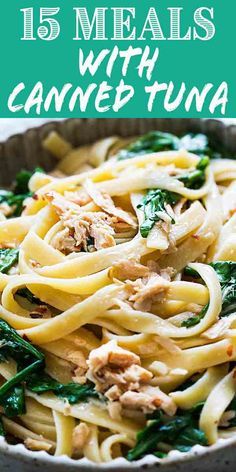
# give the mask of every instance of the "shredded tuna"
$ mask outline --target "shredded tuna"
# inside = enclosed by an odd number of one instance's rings
[[[168,268],[161,269],[160,272],[160,276],[167,280],[168,281],[172,281],[170,280],[174,277],[175,273],[175,269],[171,267],[166,267]]]
[[[108,403],[108,411],[111,418],[115,420],[119,420],[121,419],[122,407],[119,401],[113,401]]]
[[[97,250],[114,246],[115,242],[114,236],[116,232],[130,231],[130,229],[136,227],[136,223],[132,215],[116,207],[111,199],[110,204],[114,211],[108,211],[108,207],[104,207],[104,211],[83,211],[83,206],[88,202],[88,198],[85,193],[68,192],[63,196],[56,192],[52,191],[45,194],[44,197],[54,208],[60,219],[64,228],[53,237],[51,243],[53,247],[66,254],[83,251],[90,252]],[[99,207],[103,209],[103,205]]]
[[[109,195],[101,192],[98,190],[91,180],[87,180],[84,185],[85,189],[96,205],[100,207],[104,211],[110,215],[116,217],[120,220],[126,223],[133,228],[137,227],[136,219],[129,213],[120,208],[116,207],[113,201]]]
[[[77,245],[77,243],[70,231],[69,228],[64,228],[63,230],[58,232],[53,238],[51,242],[52,246],[56,249],[66,254],[70,254],[72,252],[76,252],[81,251],[81,249],[80,245]]]
[[[72,213],[76,213],[77,214],[81,212],[81,209],[79,205],[73,202],[68,200],[64,197],[58,193],[54,191],[50,191],[52,192],[49,192],[44,195],[44,199],[48,201],[55,209],[58,216],[64,216]]]
[[[115,416],[120,414],[120,410],[117,404],[118,401],[122,407],[135,409],[143,413],[152,411],[160,407],[170,415],[174,415],[176,408],[172,399],[165,394],[157,387],[151,387],[150,384],[153,378],[153,374],[149,371],[141,366],[139,356],[127,350],[120,348],[115,341],[111,341],[106,344],[92,351],[90,354],[88,362],[89,369],[87,373],[87,378],[95,383],[97,391],[102,392],[109,401],[109,406],[108,410]]]
[[[119,399],[120,396],[122,392],[121,391],[117,385],[113,385],[113,386],[109,388],[109,389],[106,393],[106,397],[112,402],[114,402]]]
[[[236,315],[234,314],[233,314],[228,317],[224,317],[222,318],[201,335],[203,337],[211,340],[214,339],[218,339],[224,337],[230,327],[232,323],[236,319]]]
[[[152,304],[164,297],[169,289],[170,285],[169,281],[157,274],[151,273],[149,277],[144,278],[140,278],[133,282],[131,281],[127,282],[127,287],[131,290],[131,294],[129,298],[129,301],[134,303],[134,307],[135,309],[147,311],[151,309]]]
[[[65,191],[64,195],[66,199],[78,205],[83,206],[91,202],[91,200],[90,196],[86,192],[81,189],[82,190],[71,192],[73,191]]]
[[[116,341],[111,341],[107,343],[92,351],[90,354],[88,363],[89,367],[93,368],[96,372],[103,367],[109,364],[114,364],[119,367],[123,367],[125,368],[131,366],[132,364],[136,364],[140,365],[140,361],[139,357],[135,354],[127,350],[121,348],[117,345]]]
[[[112,227],[112,221],[109,216],[101,212],[85,212],[75,215],[66,215],[62,216],[62,222],[65,228],[54,237],[51,243],[57,249],[67,254],[74,252],[78,252],[82,250],[88,252],[114,246],[116,244],[113,236],[115,231]]]
[[[132,391],[128,391],[123,394],[120,398],[121,405],[126,408],[138,409],[142,410],[145,414],[155,410],[157,408],[161,408],[167,415],[172,416],[175,414],[177,408],[173,400],[166,394],[159,389],[159,387],[143,386],[145,387],[141,387],[139,392]]]
[[[82,422],[74,428],[72,436],[72,443],[74,452],[79,452],[84,448],[88,441],[90,434],[90,430],[87,424]]]
[[[150,272],[149,268],[139,263],[134,260],[129,259],[127,260],[124,259],[114,265],[111,270],[110,275],[114,278],[125,281],[126,280],[134,280],[140,277],[146,277],[148,276]]]
[[[140,383],[150,381],[152,374],[141,366],[139,356],[127,350],[120,348],[115,341],[111,341],[94,350],[90,354],[88,361],[88,365],[89,369],[87,373],[87,377],[94,382],[98,391],[105,392],[111,387],[115,385],[121,386],[125,389],[135,388],[139,388]]]

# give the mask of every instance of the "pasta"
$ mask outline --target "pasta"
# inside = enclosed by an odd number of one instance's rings
[[[182,140],[167,133],[153,132],[141,138],[126,140],[114,137],[75,149],[61,137],[54,133],[45,140],[44,146],[58,157],[58,167],[48,176],[39,169],[31,176],[28,172],[21,173],[13,190],[0,190],[0,432],[10,443],[13,437],[30,449],[56,455],[66,455],[77,460],[84,457],[96,463],[108,462],[118,457],[126,457],[131,462],[152,453],[161,460],[174,450],[187,453],[196,445],[209,447],[220,439],[235,437],[236,424],[236,162],[232,159],[216,158],[204,136],[187,136]]]

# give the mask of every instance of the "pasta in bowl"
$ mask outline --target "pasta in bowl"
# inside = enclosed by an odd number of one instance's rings
[[[31,177],[27,171],[20,174],[13,190],[0,192],[0,288],[1,292],[0,321],[0,376],[1,433],[10,442],[23,442],[28,449],[58,456],[66,455],[77,460],[84,457],[96,463],[108,462],[118,457],[124,457],[131,462],[152,454],[162,463],[174,450],[186,455],[196,444],[208,448],[222,438],[234,438],[236,431],[235,311],[236,261],[235,251],[236,161],[215,156],[204,136],[188,136],[181,139],[166,133],[153,132],[128,144],[112,138],[91,148],[74,151],[55,134],[48,138],[45,145],[63,153],[58,169],[48,176],[39,168]]]

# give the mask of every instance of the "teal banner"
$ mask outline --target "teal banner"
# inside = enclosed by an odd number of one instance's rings
[[[236,117],[236,75],[235,56],[236,34],[236,0],[125,0],[23,0],[11,0],[1,4],[0,11],[1,58],[0,95],[0,117],[7,117]]]

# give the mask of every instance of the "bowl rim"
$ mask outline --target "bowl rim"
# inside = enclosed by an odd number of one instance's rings
[[[149,454],[141,459],[131,462],[124,458],[117,458],[108,462],[96,463],[86,458],[76,459],[72,459],[64,455],[62,456],[53,456],[44,451],[32,451],[26,448],[22,443],[14,445],[10,445],[4,438],[0,438],[0,460],[3,453],[7,458],[12,458],[22,462],[33,463],[37,462],[47,466],[62,466],[69,467],[68,471],[73,471],[78,470],[87,472],[99,469],[106,471],[113,469],[114,471],[127,470],[127,469],[136,471],[142,469],[144,470],[153,466],[158,466],[165,472],[166,468],[172,465],[186,463],[190,463],[194,462],[198,459],[207,457],[215,452],[223,450],[225,451],[232,446],[236,446],[236,432],[235,436],[230,438],[224,439],[220,438],[216,443],[210,446],[204,446],[196,445],[188,452],[182,452],[175,450],[171,451],[165,459],[160,459],[151,454]]]

